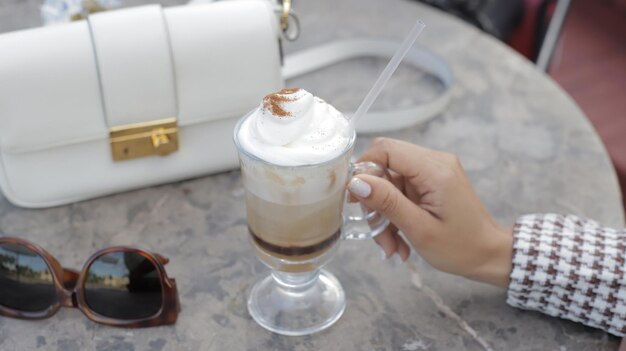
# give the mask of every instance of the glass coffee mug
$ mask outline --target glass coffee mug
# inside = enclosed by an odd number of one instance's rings
[[[340,318],[346,307],[345,295],[340,283],[331,273],[321,269],[333,257],[342,239],[363,239],[375,237],[388,226],[389,221],[376,211],[369,211],[357,202],[351,201],[346,188],[347,181],[355,174],[365,173],[381,176],[387,175],[387,171],[373,162],[350,164],[356,135],[352,136],[344,151],[339,156],[322,163],[299,166],[281,166],[256,157],[242,148],[238,138],[240,127],[249,114],[239,121],[234,132],[234,140],[238,150],[246,196],[247,218],[251,244],[258,258],[273,271],[269,276],[255,284],[248,299],[248,310],[255,321],[263,327],[275,333],[286,335],[308,335],[328,328]]]

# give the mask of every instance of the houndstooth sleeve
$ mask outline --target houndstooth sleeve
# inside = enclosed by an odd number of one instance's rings
[[[507,303],[515,307],[531,310],[537,310],[552,316],[568,319],[589,326],[603,329],[613,335],[626,336],[626,262],[626,230],[617,230],[605,227],[594,221],[571,215],[538,214],[519,217],[514,228],[513,265],[508,290]]]

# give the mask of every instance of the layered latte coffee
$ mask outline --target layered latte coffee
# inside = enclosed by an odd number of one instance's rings
[[[256,110],[250,113],[242,123],[236,136],[239,147],[245,154],[241,159],[242,172],[246,193],[247,217],[251,239],[262,260],[278,269],[291,270],[299,264],[298,270],[306,269],[306,263],[330,250],[339,240],[343,221],[342,215],[350,152],[346,152],[352,145],[354,138],[346,118],[332,106],[302,89],[284,89],[279,92],[266,96]],[[287,264],[278,264],[274,262],[293,262],[292,268]]]

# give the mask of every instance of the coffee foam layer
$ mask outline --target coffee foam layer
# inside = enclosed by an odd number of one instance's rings
[[[277,204],[288,205],[302,205],[316,203],[344,192],[349,171],[348,166],[348,161],[342,157],[333,162],[314,167],[284,168],[275,167],[252,160],[242,161],[241,166],[246,190],[253,193],[263,200]],[[344,156],[349,159],[349,153]]]
[[[284,89],[279,92],[266,96],[256,110],[251,113],[241,125],[237,138],[241,147],[249,153],[259,158],[274,164],[284,166],[296,166],[321,163],[332,159],[343,153],[350,142],[352,135],[348,120],[337,110],[323,100],[302,89]]]

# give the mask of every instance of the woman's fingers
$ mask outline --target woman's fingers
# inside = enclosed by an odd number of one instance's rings
[[[405,193],[405,178],[401,175],[393,170],[389,170],[389,173],[391,177],[390,181],[403,193]]]
[[[402,237],[396,232],[394,235],[395,239],[397,243],[397,249],[396,251],[399,256],[402,260],[402,261],[406,261],[410,256],[411,251],[410,247]]]
[[[397,229],[391,224],[387,229],[377,236],[374,239],[381,248],[382,252],[381,253],[382,258],[385,259],[390,257],[397,253],[400,258],[405,261],[409,258],[410,254],[410,247],[402,237],[398,234]]]
[[[373,143],[371,148],[361,156],[360,161],[371,161],[396,172],[408,178],[413,177],[422,172],[422,167],[428,167],[428,163],[423,161],[431,158],[435,151],[403,141],[385,138],[376,138]]]
[[[382,251],[381,254],[381,258],[385,259],[390,257],[396,252],[398,248],[398,244],[394,236],[397,234],[393,230],[398,231],[394,228],[388,227],[388,228],[374,238],[375,242],[380,246]]]
[[[427,229],[432,220],[429,213],[425,211],[411,201],[397,188],[389,181],[385,179],[369,175],[362,174],[352,178],[348,185],[349,191],[367,208],[379,211],[383,215],[391,221],[394,225],[405,233],[412,235],[419,235],[419,228]],[[416,227],[419,222],[420,228]]]

